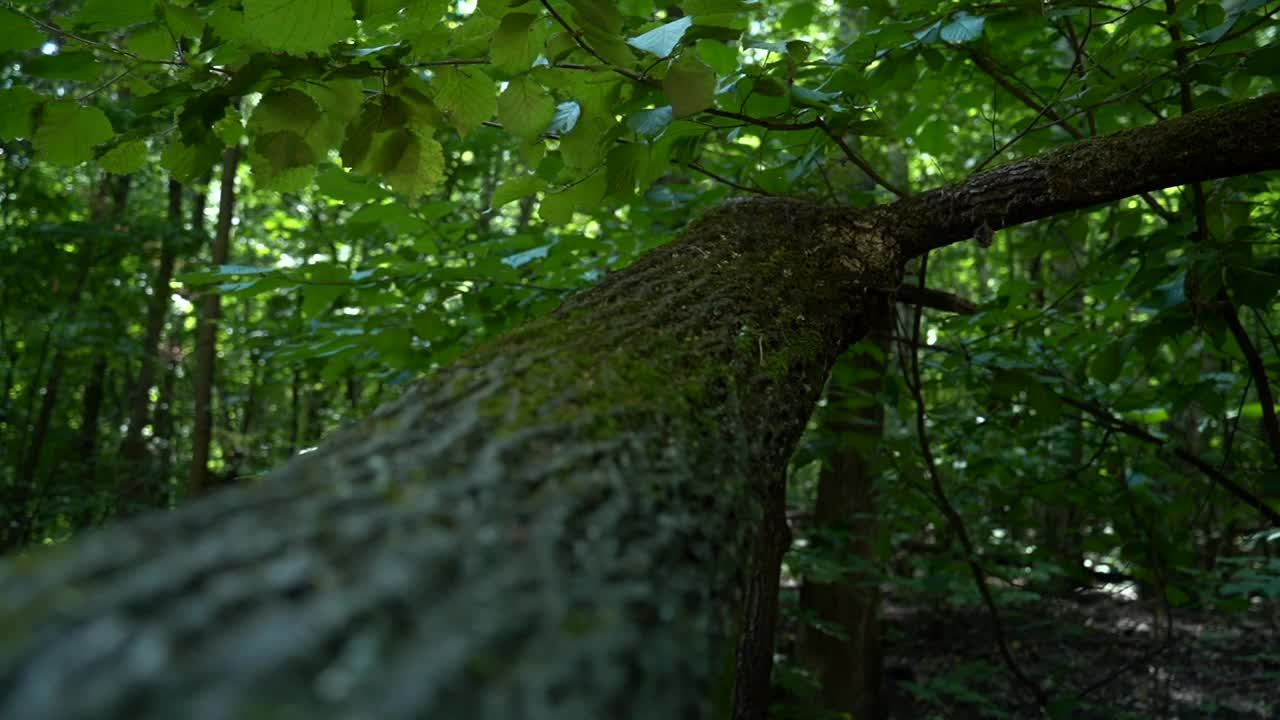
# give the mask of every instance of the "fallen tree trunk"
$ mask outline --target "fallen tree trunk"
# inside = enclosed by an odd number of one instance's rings
[[[1280,96],[1267,96],[993,170],[957,186],[864,212],[769,198],[731,202],[698,219],[679,239],[646,255],[549,315],[480,349],[255,486],[227,491],[170,513],[154,513],[0,569],[0,717],[10,720],[105,718],[577,718],[630,717],[677,718],[760,717],[765,709],[779,558],[786,544],[782,489],[786,463],[837,355],[865,332],[876,289],[891,286],[908,256],[990,229],[1167,185],[1280,166]],[[1218,156],[1230,132],[1241,150],[1232,162],[1185,156],[1174,169],[1147,177],[1126,171],[1159,137]],[[1080,174],[1084,158],[1102,189],[1070,193],[1058,176]]]

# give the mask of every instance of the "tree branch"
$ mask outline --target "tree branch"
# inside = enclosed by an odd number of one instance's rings
[[[1245,503],[1257,510],[1275,525],[1280,526],[1280,513],[1208,463],[1184,449],[1175,447],[1170,451],[1174,456],[1194,467],[1217,484]],[[1063,402],[1088,414],[1108,429],[1115,430],[1160,448],[1166,448],[1169,443],[1139,426],[1116,416],[1105,409],[1093,404],[1058,394]]]
[[[961,182],[904,199],[879,210],[896,218],[907,256],[913,256],[969,238],[985,230],[995,230],[1176,185],[1280,168],[1280,92],[1249,100],[1221,105],[1148,126],[1082,141],[981,173]]]

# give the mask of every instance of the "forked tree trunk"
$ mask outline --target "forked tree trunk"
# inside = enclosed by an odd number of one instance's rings
[[[677,241],[647,254],[554,312],[478,350],[265,480],[97,533],[39,560],[0,568],[0,717],[10,720],[103,718],[556,718],[695,718],[764,716],[778,558],[786,540],[782,491],[784,467],[837,354],[864,333],[871,288],[891,286],[906,256],[997,227],[1174,183],[1280,166],[1280,102],[1273,96],[1015,164],[954,187],[869,211],[825,208],[779,199],[731,202],[696,220]],[[1184,149],[1178,172],[1159,164]],[[1248,150],[1227,163],[1224,150]]]

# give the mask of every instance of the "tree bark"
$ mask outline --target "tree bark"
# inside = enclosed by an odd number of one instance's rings
[[[187,481],[189,494],[199,495],[209,483],[208,464],[213,431],[212,390],[215,379],[216,348],[218,323],[221,315],[220,295],[216,292],[208,292],[200,301],[201,314],[198,324],[193,378],[194,392],[194,419],[192,435],[192,457]],[[239,162],[239,147],[231,147],[223,152],[218,220],[212,245],[211,261],[214,266],[225,264],[229,253],[230,237],[234,213],[236,172]]]
[[[826,554],[864,563],[864,569],[825,583],[806,579],[800,593],[801,607],[826,627],[806,627],[803,638],[805,659],[822,685],[823,706],[852,714],[855,719],[884,720],[888,715],[881,701],[883,654],[876,552],[875,487],[880,465],[879,450],[884,428],[884,409],[875,401],[883,386],[894,323],[893,308],[887,305],[875,310],[873,333],[853,358],[846,356],[844,373],[838,368],[829,382],[825,424],[835,444],[819,473],[817,501],[814,510],[814,524],[820,532],[814,542]]]
[[[763,717],[768,649],[760,619],[772,613],[783,469],[837,355],[866,332],[874,288],[891,287],[908,255],[967,237],[983,222],[993,228],[1170,184],[1280,166],[1280,96],[1270,96],[1126,134],[1059,151],[897,204],[861,211],[771,198],[729,202],[694,222],[682,235],[538,320],[475,351],[265,480],[106,530],[39,561],[0,566],[0,716],[7,720],[180,717],[195,720],[231,718],[708,718],[725,714],[736,695],[738,717]],[[1178,173],[1140,155],[1177,127],[1179,149],[1206,143],[1238,162],[1187,163]],[[1100,188],[1064,190],[1055,180],[1064,172],[1088,174]],[[1232,147],[1222,133],[1239,116],[1252,120]],[[1018,186],[1018,177],[1040,189],[1039,204]]]
[[[133,467],[130,476],[122,479],[125,484],[117,502],[127,510],[132,506],[153,507],[158,504],[161,493],[153,486],[157,480],[147,462],[149,455],[143,433],[151,409],[150,394],[155,381],[162,337],[170,306],[170,287],[176,260],[177,238],[182,232],[182,207],[183,185],[171,178],[168,183],[168,227],[162,236],[161,250],[147,307],[147,319],[142,346],[142,356],[138,376],[130,391],[128,428],[120,449],[121,457]]]

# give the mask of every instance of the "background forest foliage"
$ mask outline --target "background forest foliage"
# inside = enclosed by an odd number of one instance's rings
[[[66,540],[83,529],[150,507],[170,507],[217,486],[249,482],[479,342],[540,314],[660,243],[704,209],[740,194],[771,194],[866,207],[1069,142],[1280,89],[1280,7],[1259,0],[1078,2],[777,1],[231,0],[5,0],[0,3],[0,532],[5,550]],[[1280,177],[1261,174],[1166,191],[997,233],[992,242],[955,245],[929,257],[927,284],[972,299],[978,312],[952,315],[899,304],[888,336],[865,340],[836,371],[835,382],[851,389],[824,402],[794,460],[789,499],[796,540],[785,565],[779,716],[817,717],[816,684],[795,649],[805,633],[842,634],[804,609],[798,587],[851,579],[885,588],[896,603],[943,613],[983,606],[957,532],[972,539],[998,606],[1008,609],[1104,591],[1140,601],[1154,645],[1169,642],[1180,613],[1237,613],[1275,640],[1280,604],[1280,531],[1205,477],[1205,465],[1274,504],[1280,496],[1280,433],[1268,408],[1280,365]],[[821,469],[850,447],[875,462],[874,533],[814,522]],[[922,716],[1002,716],[1002,702],[974,689],[999,661],[985,646],[977,659],[902,681]],[[921,448],[930,453],[962,528],[945,517]],[[1251,679],[1279,682],[1275,642]],[[1146,717],[1152,701],[1130,697],[1112,710]]]

